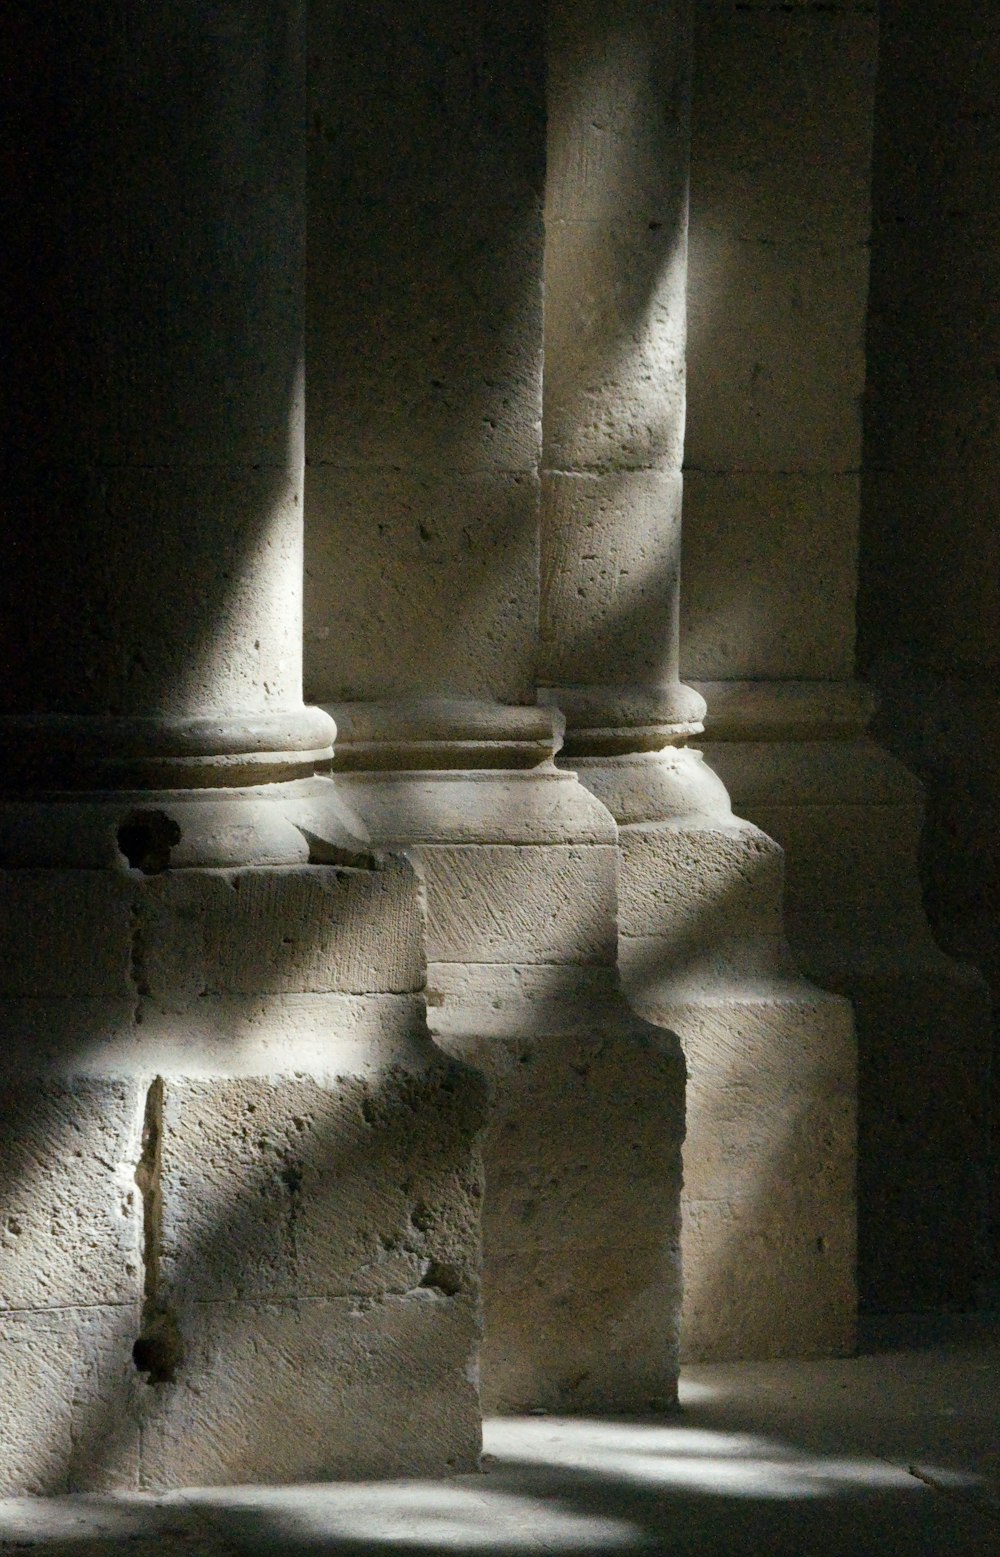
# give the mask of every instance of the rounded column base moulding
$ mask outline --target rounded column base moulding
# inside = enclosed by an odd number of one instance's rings
[[[135,789],[53,792],[27,797],[0,797],[0,868],[109,869],[136,870],[148,875],[176,869],[290,865],[312,863],[371,866],[373,858],[364,827],[345,804],[332,780],[320,775],[292,782],[230,789]]]
[[[274,713],[178,718],[46,714],[8,715],[0,719],[0,749],[3,753],[0,793],[17,794],[42,791],[171,788],[230,788],[306,778],[331,764],[336,728],[331,717],[318,707],[305,707]]]
[[[326,705],[337,723],[336,771],[453,771],[534,769],[550,762],[562,744],[564,723],[558,708],[510,705],[472,699],[433,697],[424,699],[377,702],[349,702]]]
[[[567,724],[561,753],[565,757],[615,755],[639,751],[654,751],[682,743],[702,731],[706,705],[702,695],[680,682],[658,686],[543,686],[538,689],[539,704],[559,708]]]

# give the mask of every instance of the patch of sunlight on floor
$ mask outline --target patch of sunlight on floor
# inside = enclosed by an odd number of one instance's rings
[[[269,1530],[275,1538],[313,1543],[335,1540],[362,1540],[402,1548],[488,1550],[501,1546],[507,1551],[538,1552],[539,1542],[548,1550],[622,1549],[639,1544],[639,1532],[629,1521],[573,1513],[551,1497],[542,1499],[491,1489],[486,1481],[475,1487],[412,1481],[330,1484],[316,1487],[207,1489],[185,1494],[186,1500],[219,1514],[237,1512],[267,1513]]]
[[[573,1418],[538,1417],[529,1419],[499,1418],[484,1424],[484,1448],[505,1468],[520,1464],[584,1471],[623,1483],[756,1499],[792,1499],[820,1497],[848,1487],[916,1491],[921,1485],[903,1469],[879,1460],[808,1454],[788,1444],[758,1436],[691,1428],[681,1425],[632,1423]]]

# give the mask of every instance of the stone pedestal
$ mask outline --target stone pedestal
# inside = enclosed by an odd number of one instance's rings
[[[675,1039],[649,1029],[625,1004],[615,985],[615,825],[605,809],[551,761],[557,742],[554,715],[535,708],[546,100],[545,9],[525,0],[435,0],[419,7],[393,3],[313,7],[309,333],[310,351],[306,660],[309,690],[341,721],[337,788],[380,844],[406,844],[425,880],[431,1030],[452,1053],[473,1059],[494,1078],[484,1209],[484,1400],[492,1408],[644,1408],[676,1399],[679,1151],[682,1122],[682,1065]],[[601,69],[607,40],[600,24],[581,70]],[[666,236],[643,255],[637,285],[666,248]]]
[[[620,993],[616,972],[616,827],[608,812],[574,778],[552,766],[559,721],[549,711],[439,700],[411,706],[339,705],[338,788],[380,843],[406,844],[427,892],[428,1021],[442,1048],[486,1073],[494,1093],[485,1149],[482,1389],[487,1410],[664,1408],[676,1400],[680,1178],[684,1069],[676,1038],[634,1016]]]
[[[773,838],[733,814],[725,788],[696,750],[670,748],[573,759],[581,781],[605,803],[620,825],[619,962],[625,992],[638,1013],[680,1036],[688,1073],[682,1207],[682,1356],[693,1359],[850,1352],[854,1341],[856,1055],[850,1008],[802,979],[788,950],[782,923],[783,853]]]
[[[0,1191],[0,1487],[12,1492],[388,1474],[474,1465],[480,1440],[477,1386],[480,1081],[436,1051],[426,1031],[420,895],[406,864],[375,857],[328,778],[334,725],[301,700],[303,39],[299,4],[96,8],[71,2],[20,24],[9,67],[8,299],[2,339],[9,380],[3,490],[0,853],[0,1027],[4,1043]]]
[[[855,1009],[859,1052],[859,1286],[861,1301],[870,1310],[962,1309],[973,1305],[984,1268],[989,1096],[981,1081],[990,1064],[989,999],[982,980],[970,966],[954,961],[936,944],[923,906],[920,877],[925,794],[917,778],[867,734],[876,698],[858,683],[700,684],[709,704],[704,750],[742,810],[781,842],[787,858],[786,923],[799,965],[823,987],[849,996]]]
[[[0,1476],[7,1489],[38,1492],[432,1472],[474,1463],[479,1433],[477,1364],[480,1168],[469,1146],[482,1120],[482,1086],[434,1050],[424,1026],[422,926],[411,873],[401,860],[375,870],[320,866],[222,870],[5,870],[1,1015],[6,1047],[0,1325],[6,1421]]]

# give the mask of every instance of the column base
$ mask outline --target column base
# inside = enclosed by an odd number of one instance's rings
[[[924,806],[921,783],[866,733],[876,705],[872,691],[855,683],[724,683],[701,685],[709,703],[704,751],[742,811],[781,843],[786,852],[786,925],[795,960],[820,986],[851,998],[855,1010],[859,1057],[859,1286],[862,1305],[868,1312],[974,1308],[987,1263],[985,1222],[989,1124],[987,1086],[991,1045],[988,992],[976,971],[946,956],[933,938],[924,909],[920,875]]]
[[[782,924],[782,852],[772,838],[733,815],[725,788],[697,751],[671,750],[576,760],[580,781],[601,798],[620,824],[620,965],[625,991],[639,1015],[680,1035],[688,1070],[682,1245],[684,1285],[680,1355],[686,1360],[842,1354],[854,1347],[856,1319],[854,1201],[856,1054],[848,1003],[803,982],[788,952]]]
[[[506,753],[506,768],[458,769],[450,759],[431,771],[419,769],[428,722],[442,713],[435,704],[422,716],[410,710],[411,741],[394,751],[395,770],[346,771],[338,784],[376,843],[405,844],[424,880],[427,906],[428,1017],[434,1037],[447,1051],[487,1073],[494,1098],[485,1139],[483,1402],[487,1411],[664,1409],[676,1403],[680,1296],[679,1207],[684,1068],[674,1036],[641,1021],[623,1000],[616,974],[616,827],[605,807],[551,761],[560,728],[551,711],[492,709],[493,737]],[[468,753],[470,733],[487,728],[466,708],[451,727],[455,743]],[[547,761],[539,761],[535,723],[547,719]],[[377,710],[355,725],[369,738]],[[338,747],[338,758],[354,769],[354,755]],[[508,759],[520,742],[520,767]]]
[[[55,791],[27,797],[0,795],[0,868],[38,869],[135,870],[150,876],[164,871],[208,867],[278,866],[317,863],[364,866],[371,863],[371,852],[359,821],[348,812],[330,779],[316,775],[294,781],[241,788],[125,789],[118,791]]]

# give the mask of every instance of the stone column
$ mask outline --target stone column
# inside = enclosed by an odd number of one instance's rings
[[[0,1125],[0,1485],[29,1492],[410,1471],[476,1462],[480,1422],[474,1376],[478,1323],[479,1082],[435,1051],[424,1024],[422,926],[415,880],[402,859],[376,861],[329,779],[334,724],[301,696],[304,25],[298,2],[95,6],[71,1],[18,19],[5,63],[5,408],[0,811],[0,1014],[5,1068]]]
[[[681,1035],[688,1069],[682,1244],[684,1277],[683,1348],[693,1358],[849,1350],[854,1326],[854,1051],[849,1010],[799,979],[782,938],[782,851],[768,836],[734,816],[724,786],[685,743],[701,729],[704,700],[678,679],[678,590],[685,399],[685,312],[690,54],[689,7],[622,0],[612,6],[564,1],[551,8],[539,697],[567,713],[565,757],[618,820],[620,833],[620,966],[635,1009]]]
[[[336,6],[314,5],[309,331],[310,350],[307,506],[307,674],[310,691],[337,714],[339,787],[379,841],[407,843],[426,883],[429,1008],[436,1037],[493,1076],[495,1104],[485,1152],[483,1401],[491,1408],[643,1407],[676,1399],[679,1155],[683,1077],[677,1041],[639,1021],[619,995],[615,971],[615,822],[571,774],[553,767],[562,720],[534,705],[542,344],[543,191],[545,151],[544,10],[528,0],[434,0],[417,8],[401,1],[353,7],[346,30]]]
[[[698,6],[692,162],[692,238],[682,661],[708,702],[705,752],[741,810],[787,849],[786,923],[795,958],[810,977],[854,1002],[859,1044],[859,1288],[864,1308],[900,1311],[970,1303],[980,1267],[989,1043],[983,985],[935,946],[922,907],[918,865],[923,817],[921,786],[869,733],[876,700],[854,677],[871,189],[870,172],[879,21],[869,0],[831,7],[716,4]],[[887,576],[873,637],[903,611],[927,625],[945,616],[938,578],[956,576],[949,518],[930,553],[921,552],[917,514],[934,486],[916,471],[929,446],[927,381],[928,332],[921,326],[908,382],[919,382],[918,435],[897,468],[867,477],[872,502],[887,505],[882,539],[898,531],[907,569]],[[903,191],[919,160],[892,111],[891,231],[911,232]],[[919,241],[918,290],[940,310],[941,289],[927,285],[927,249]],[[889,317],[898,320],[905,265],[893,261]],[[875,728],[904,754],[899,710]],[[883,386],[907,359],[894,346],[881,364]],[[920,684],[920,705],[945,707]],[[882,328],[878,307],[868,326],[871,341]]]

